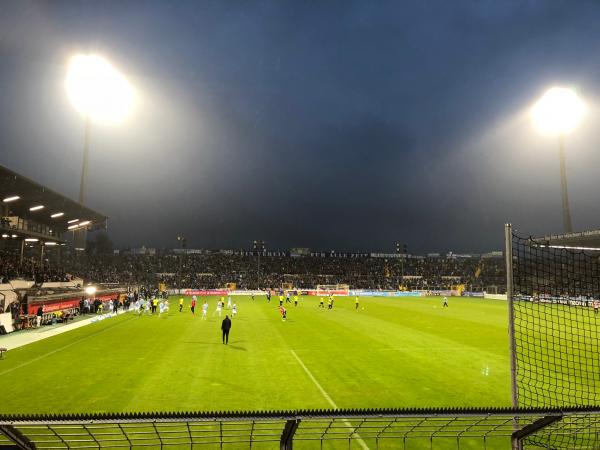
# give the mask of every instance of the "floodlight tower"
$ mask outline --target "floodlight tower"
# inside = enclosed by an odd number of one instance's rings
[[[254,240],[253,243],[253,252],[256,252],[258,257],[257,264],[257,289],[260,289],[260,279],[261,275],[260,266],[260,259],[261,255],[266,249],[266,242],[262,240]]]
[[[404,261],[407,255],[407,245],[405,244],[400,244],[398,241],[396,244],[396,254],[401,255],[403,255],[398,257],[400,259],[401,271],[399,283],[398,282],[399,288],[403,286],[404,274],[404,265],[405,261]]]
[[[110,124],[115,124],[124,120],[132,108],[135,96],[134,91],[128,80],[105,59],[97,55],[77,55],[72,57],[69,63],[65,85],[68,97],[74,107],[84,118],[84,139],[82,169],[80,182],[79,203],[85,205],[85,200],[90,142],[90,136],[91,122]],[[78,248],[85,248],[85,228],[82,228],[78,237],[82,240]]]
[[[187,251],[186,247],[187,245],[187,241],[185,237],[181,236],[177,236],[177,241],[179,241],[181,245],[182,250],[182,254],[180,254],[179,259],[179,278],[178,287],[179,291],[181,289],[182,277],[182,259],[184,255],[187,255]]]
[[[585,105],[576,92],[572,89],[560,87],[552,87],[534,105],[531,112],[535,127],[541,134],[558,138],[561,188],[562,194],[562,207],[564,230],[567,234],[572,232],[572,224],[568,196],[565,160],[565,137],[578,127],[585,113]]]

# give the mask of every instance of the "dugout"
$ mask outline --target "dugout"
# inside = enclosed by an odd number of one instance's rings
[[[40,306],[44,307],[44,313],[42,317],[42,324],[50,322],[54,318],[67,316],[70,320],[81,313],[81,305],[86,298],[90,300],[98,300],[102,303],[112,301],[116,299],[121,300],[121,295],[128,291],[124,288],[112,288],[110,289],[98,289],[93,296],[89,296],[83,289],[72,290],[56,293],[49,293],[33,295],[27,295],[27,301],[26,310],[23,315],[23,323],[24,327],[33,326],[32,321],[35,317]]]

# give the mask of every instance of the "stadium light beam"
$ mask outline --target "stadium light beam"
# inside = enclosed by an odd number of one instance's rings
[[[95,286],[87,286],[85,289],[86,294],[89,296],[93,296],[96,292],[96,290],[97,290]]]
[[[573,89],[561,87],[552,87],[535,103],[531,110],[531,115],[535,128],[543,135],[557,137],[559,142],[559,156],[562,199],[562,208],[564,229],[566,233],[572,232],[572,223],[568,195],[565,159],[565,137],[576,129],[582,121],[586,111],[585,104]]]
[[[56,218],[60,217],[64,215],[64,212],[58,212],[50,215],[51,218]]]
[[[98,55],[80,55],[72,56],[69,64],[66,81],[66,88],[69,99],[77,111],[87,118],[98,123],[113,124],[123,121],[128,115],[132,108],[135,97],[134,89],[127,79],[106,59]]]
[[[20,199],[20,196],[14,195],[16,196],[11,196],[3,199],[3,202],[6,203],[12,202]]]
[[[31,207],[30,206],[29,211],[36,211],[40,210],[44,208],[44,205],[37,205],[35,206]]]
[[[562,87],[552,87],[546,91],[542,97],[532,107],[531,114],[536,128],[541,134],[555,137],[564,136],[573,132],[580,124],[584,116],[586,109],[584,103],[575,91],[571,89]]]

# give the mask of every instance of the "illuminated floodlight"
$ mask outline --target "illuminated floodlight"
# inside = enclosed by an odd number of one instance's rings
[[[77,225],[80,227],[82,227],[90,224],[92,222],[90,221],[85,221],[81,222]]]
[[[95,293],[97,289],[95,286],[87,286],[85,289],[86,294],[89,296],[93,296]]]
[[[53,218],[57,218],[60,217],[64,215],[64,212],[58,212],[53,214],[49,217]]]
[[[57,243],[55,242],[48,241],[50,242],[45,242],[45,245],[48,246],[53,246],[57,245]]]
[[[40,210],[44,208],[44,205],[37,205],[35,206],[31,207],[30,206],[29,211],[36,211]]]
[[[26,238],[25,241],[28,242],[36,242],[39,240],[36,238]]]
[[[77,111],[96,122],[105,123],[117,123],[125,119],[132,107],[135,99],[135,93],[133,87],[125,77],[104,58],[98,55],[85,55],[81,54],[71,58],[69,65],[65,84],[68,97]]]
[[[18,236],[16,234],[12,234],[11,237],[13,238],[17,238]]]
[[[68,230],[71,230],[76,228],[80,225],[77,224],[72,225],[68,226]]]
[[[76,222],[80,221],[78,220],[80,219],[74,219],[70,220],[66,223],[70,224]]]
[[[3,202],[6,203],[12,202],[20,199],[20,196],[14,195],[16,196],[11,196],[3,199]]]
[[[585,105],[576,92],[572,89],[560,87],[553,87],[547,91],[534,105],[531,111],[531,116],[533,120],[535,127],[541,134],[553,136],[563,136],[568,134],[575,130],[582,120],[586,110]]]
[[[2,238],[7,238],[10,236],[7,234],[2,234]]]

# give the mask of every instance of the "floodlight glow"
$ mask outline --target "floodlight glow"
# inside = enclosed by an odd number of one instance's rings
[[[78,226],[82,227],[87,225],[91,223],[91,221],[85,221],[80,223],[79,222]]]
[[[93,296],[97,290],[95,286],[87,286],[85,289],[86,294],[90,296]]]
[[[77,111],[96,122],[105,123],[116,123],[124,120],[132,108],[135,97],[134,89],[125,77],[120,73],[103,57],[96,55],[75,55],[70,61],[65,85],[69,99]]]
[[[16,234],[12,234],[11,237],[13,238],[17,238],[18,236]]]
[[[64,215],[64,212],[57,212],[59,213],[55,213],[50,216],[52,218],[56,218],[60,217]]]
[[[80,221],[78,220],[80,219],[74,219],[70,220],[66,223],[70,224],[76,222]]]
[[[6,203],[18,200],[19,198],[20,200],[20,196],[18,196],[14,195],[16,196],[11,196],[3,199],[3,202]]]
[[[7,238],[10,236],[7,234],[2,234],[2,238]]]
[[[36,238],[26,238],[25,241],[28,242],[36,242],[39,240]]]
[[[29,211],[35,211],[40,210],[44,208],[44,205],[36,205],[38,206],[31,207],[30,206]]]
[[[535,126],[538,131],[545,135],[558,136],[568,134],[575,130],[580,123],[585,113],[585,106],[583,102],[574,90],[560,87],[554,87],[550,89],[536,102],[531,111],[531,115]]]
[[[48,246],[54,246],[58,244],[55,242],[45,242],[45,245]]]
[[[68,230],[70,230],[74,229],[78,227],[78,224],[74,224],[76,225],[72,225],[68,226]]]

